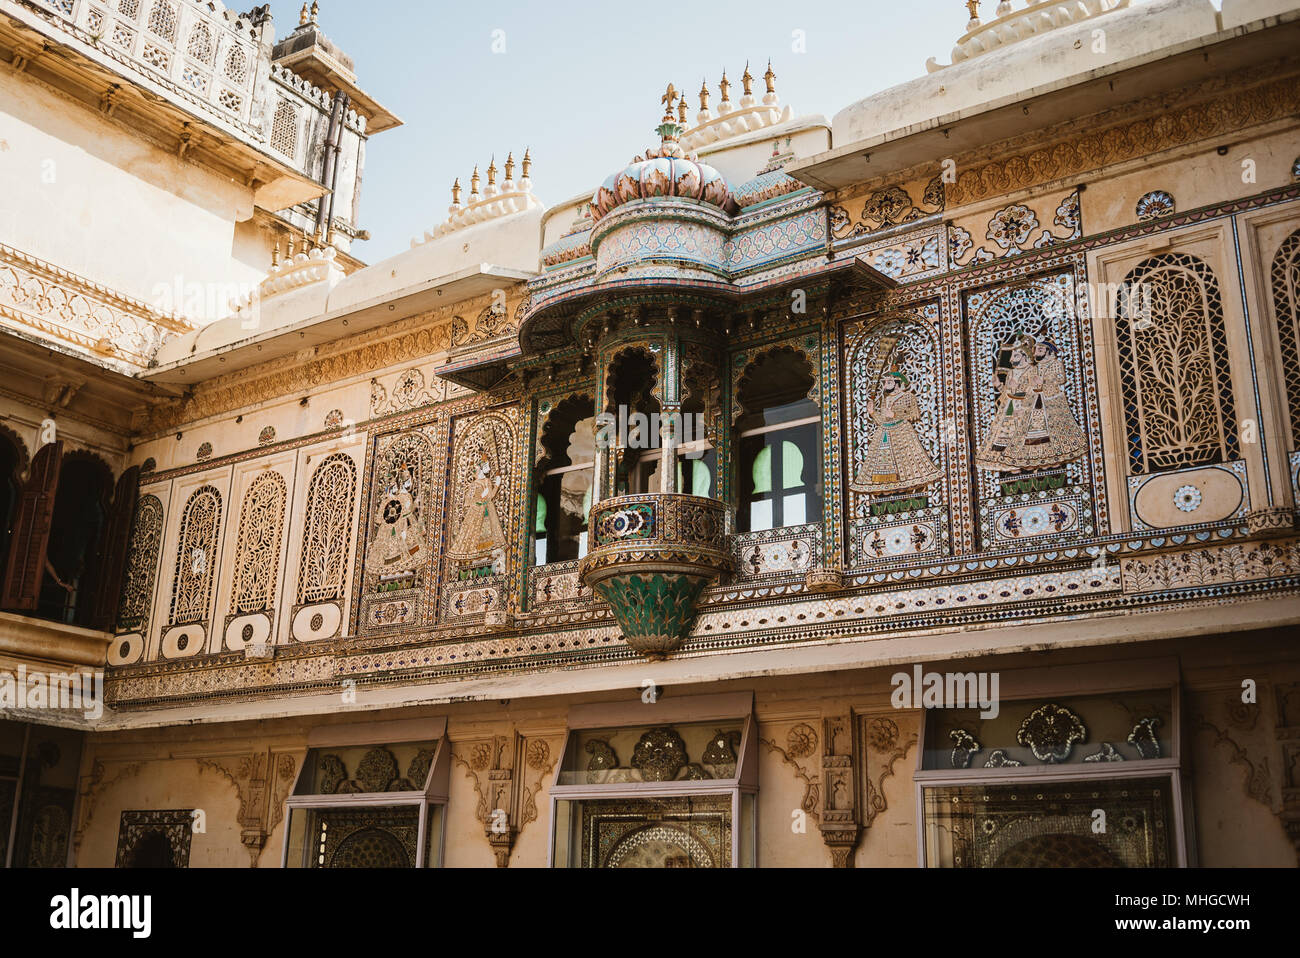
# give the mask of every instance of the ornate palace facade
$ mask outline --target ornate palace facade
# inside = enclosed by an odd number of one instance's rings
[[[686,95],[669,86],[647,121],[653,144],[582,196],[548,207],[533,193],[534,156],[516,151],[456,184],[447,217],[399,255],[367,267],[351,255],[368,136],[401,123],[359,86],[349,58],[321,32],[314,10],[281,42],[265,9],[239,15],[193,0],[0,0],[0,84],[8,93],[0,262],[0,457],[5,477],[0,671],[13,675],[0,734],[0,824],[10,865],[346,866],[1295,865],[1300,843],[1300,579],[1300,6],[1279,0],[1103,0],[976,3],[947,64],[825,117],[799,114],[779,99],[774,64]],[[103,714],[50,707],[58,684],[42,675],[105,671]],[[202,290],[234,290],[211,311]]]

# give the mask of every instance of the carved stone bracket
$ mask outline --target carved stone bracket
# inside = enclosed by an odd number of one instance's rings
[[[780,756],[783,763],[793,769],[796,779],[804,784],[804,790],[800,805],[801,810],[815,821],[820,822],[821,814],[821,787],[820,776],[812,773],[812,765],[806,766],[802,760],[811,758],[814,763],[818,742],[817,733],[813,726],[800,721],[789,728],[786,735],[786,743],[784,747],[771,740],[760,738],[759,743],[763,748]]]
[[[283,818],[284,804],[295,778],[297,760],[291,754],[266,751],[253,752],[248,755],[197,759],[199,767],[215,770],[234,786],[239,798],[238,822],[241,829],[241,840],[250,855],[251,867],[256,867],[261,853],[270,834]]]
[[[476,819],[484,826],[485,836],[495,855],[497,867],[506,868],[514,843],[525,822],[525,792],[516,773],[524,763],[524,738],[517,733],[510,735],[499,735],[485,741],[467,743],[453,752],[453,761],[464,769],[477,794]],[[530,820],[536,817],[535,802],[529,802],[533,805]],[[549,745],[546,756],[540,760],[544,763],[549,757]],[[532,762],[538,756],[534,755],[527,758]]]
[[[915,720],[915,713],[895,713],[887,715],[857,715],[861,725],[859,737],[859,769],[861,776],[863,797],[861,821],[865,827],[870,827],[876,818],[888,808],[884,795],[884,781],[894,774],[895,767],[919,741],[919,732],[904,726]]]
[[[858,795],[854,763],[853,720],[849,714],[823,719],[822,787],[822,809],[819,827],[824,841],[831,853],[834,868],[853,868],[853,853],[862,831],[858,819]]]

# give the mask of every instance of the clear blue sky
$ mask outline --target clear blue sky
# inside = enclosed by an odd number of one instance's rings
[[[444,219],[454,177],[465,185],[476,161],[484,170],[495,151],[500,167],[510,149],[518,161],[527,145],[532,148],[534,192],[549,206],[594,187],[653,141],[662,92],[669,82],[691,93],[692,114],[699,106],[694,94],[706,76],[716,109],[718,80],[725,65],[737,100],[746,58],[762,93],[761,75],[770,56],[782,102],[792,104],[796,113],[827,116],[874,92],[923,74],[929,55],[945,62],[968,17],[962,0],[752,1],[740,3],[649,4],[635,11],[605,0],[488,3],[406,0],[321,0],[320,27],[355,60],[360,85],[405,121],[405,126],[371,138],[364,176],[360,225],[371,230],[372,241],[355,245],[354,254],[371,263],[408,248],[409,240]],[[296,28],[301,2],[273,1],[272,8],[280,39]],[[806,53],[791,51],[795,30],[804,30]],[[495,30],[504,30],[505,53],[492,52]],[[997,4],[984,0],[986,18]]]

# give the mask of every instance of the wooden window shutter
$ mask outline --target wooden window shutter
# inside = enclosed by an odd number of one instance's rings
[[[36,611],[45,573],[46,557],[62,460],[63,442],[57,441],[41,448],[32,460],[29,479],[22,489],[15,515],[9,560],[0,601],[0,608],[21,612]]]
[[[99,573],[90,626],[101,631],[111,631],[114,627],[121,593],[130,536],[133,524],[139,489],[140,469],[137,465],[126,471],[118,481],[111,511],[99,558]]]

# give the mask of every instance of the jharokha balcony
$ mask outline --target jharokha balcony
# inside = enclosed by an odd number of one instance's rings
[[[678,650],[694,619],[696,602],[704,588],[732,565],[725,543],[725,504],[716,500],[690,495],[651,493],[610,498],[593,508],[590,521],[592,548],[579,566],[583,581],[610,605],[630,648],[651,657],[661,657]]]

